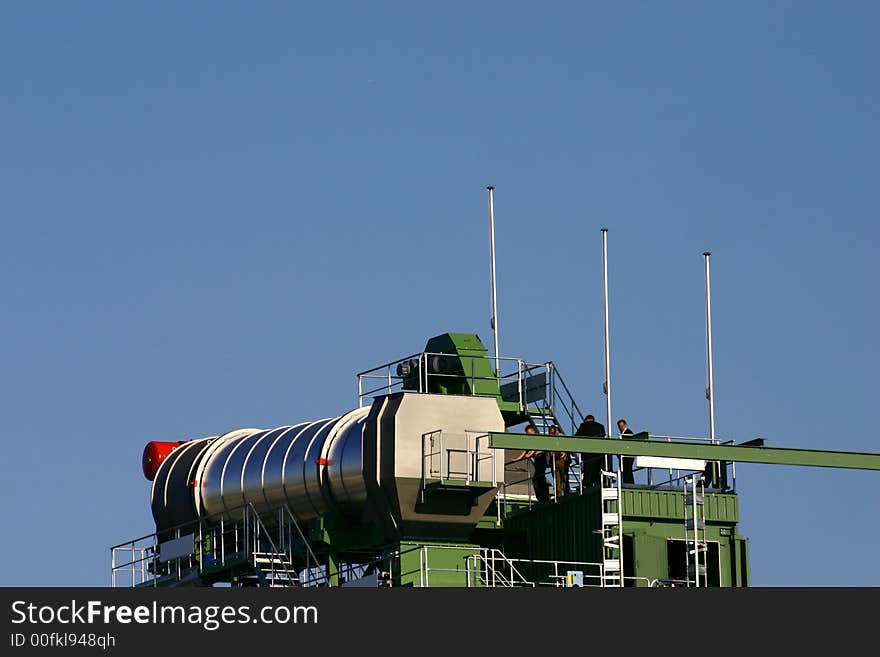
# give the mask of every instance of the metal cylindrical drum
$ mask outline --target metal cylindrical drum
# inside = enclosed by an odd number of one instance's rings
[[[187,442],[173,451],[162,463],[153,482],[152,505],[157,528],[162,529],[201,518],[212,520],[241,518],[245,506],[252,505],[257,512],[263,513],[287,505],[299,520],[309,520],[335,508],[350,510],[363,503],[367,495],[362,466],[362,428],[370,408],[364,406],[339,417],[264,430],[256,429],[240,429],[220,436]]]

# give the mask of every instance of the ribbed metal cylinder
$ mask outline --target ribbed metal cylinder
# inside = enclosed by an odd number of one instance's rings
[[[241,518],[243,507],[250,504],[259,512],[268,512],[286,504],[299,520],[309,520],[335,508],[350,509],[362,504],[366,497],[362,460],[362,429],[369,407],[354,409],[343,416],[270,429],[240,429],[220,436],[191,441],[174,450],[162,464],[153,483],[152,508],[157,527],[161,529],[207,517],[215,520]]]

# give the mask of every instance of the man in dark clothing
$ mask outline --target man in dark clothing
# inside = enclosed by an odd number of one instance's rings
[[[634,476],[633,472],[634,460],[632,457],[623,456],[621,459],[622,481],[623,484],[634,484]],[[617,424],[621,438],[625,439],[629,436],[635,435],[629,427],[626,420],[621,418],[617,422]]]
[[[596,421],[592,414],[585,416],[585,417],[575,434],[576,436],[597,437],[605,437],[606,435],[604,425]]]
[[[550,487],[546,477],[546,470],[550,467],[549,452],[541,451],[537,451],[532,460],[534,468],[534,474],[532,480],[533,488],[537,501],[541,502],[550,500]]]
[[[582,475],[584,488],[599,485],[600,481],[600,471],[604,465],[605,455],[590,453],[581,453]],[[605,427],[600,423],[596,422],[594,416],[590,414],[586,416],[575,433],[575,436],[592,437],[606,437]]]

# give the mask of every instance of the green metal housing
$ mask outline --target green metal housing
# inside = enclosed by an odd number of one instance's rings
[[[598,576],[587,565],[603,561],[601,488],[593,487],[540,504],[527,496],[508,496],[501,489],[468,538],[449,536],[442,524],[431,525],[430,514],[470,504],[467,492],[495,487],[493,482],[468,480],[466,484],[453,481],[434,482],[425,487],[422,505],[426,515],[414,533],[403,523],[396,541],[388,542],[388,532],[331,512],[306,524],[302,530],[303,541],[291,553],[291,568],[326,568],[329,585],[341,584],[355,572],[378,572],[386,584],[396,586],[485,586],[489,580],[477,575],[496,554],[504,554],[506,574],[498,576],[504,585],[561,586],[589,582]],[[554,380],[523,372],[522,361],[518,361],[519,377],[512,386],[495,367],[480,339],[475,334],[445,333],[428,340],[423,354],[398,368],[403,389],[431,394],[495,397],[507,427],[526,421],[556,421],[552,394]],[[728,461],[879,470],[880,455],[764,447],[762,439],[741,445],[651,441],[645,433],[628,440],[490,432],[487,444],[501,454],[506,449],[697,459],[722,465],[706,471],[716,475]],[[683,489],[633,485],[620,489],[624,586],[643,587],[686,580],[685,563],[687,509]],[[708,478],[715,488],[702,494],[709,586],[738,587],[749,585],[748,540],[739,533],[739,500],[724,478]],[[244,556],[223,568],[203,561],[199,566],[207,582],[233,582],[249,573]],[[267,537],[274,529],[268,521]],[[556,372],[548,363],[546,372]]]
[[[645,587],[684,579],[682,547],[685,539],[684,514],[684,494],[679,490],[624,488],[623,493],[623,520],[625,585]],[[595,535],[599,528],[599,490],[592,489],[581,495],[566,495],[557,502],[539,505],[513,513],[505,519],[502,529],[504,552],[508,557],[550,561],[601,562],[601,546]],[[706,539],[710,546],[709,583],[716,586],[746,586],[748,581],[747,539],[737,534],[738,512],[737,495],[730,493],[706,493]],[[548,565],[536,565],[527,572],[538,581],[546,581],[550,574]]]

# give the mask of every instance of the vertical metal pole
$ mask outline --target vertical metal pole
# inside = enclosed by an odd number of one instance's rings
[[[694,578],[696,581],[696,588],[700,588],[700,548],[699,535],[700,527],[697,523],[699,522],[697,518],[697,475],[691,475],[691,508],[693,509],[694,521]]]
[[[710,272],[710,252],[704,252],[705,274],[706,320],[707,350],[707,369],[708,383],[706,391],[706,396],[709,402],[709,408],[710,440],[712,444],[716,444],[715,433],[714,400],[713,367],[712,348],[711,313]]]
[[[523,359],[517,359],[517,366],[518,370],[517,375],[518,397],[519,409],[521,411],[525,410],[525,405],[523,388],[524,368]]]
[[[488,186],[489,229],[490,235],[491,284],[491,327],[493,331],[494,339],[495,364],[496,376],[500,376],[499,361],[499,341],[497,309],[496,270],[495,241],[494,214],[494,186]]]
[[[611,406],[611,387],[610,354],[609,316],[608,283],[607,250],[607,234],[608,228],[601,228],[602,236],[603,264],[603,286],[604,308],[604,342],[605,372],[604,391],[606,398],[606,416],[607,420],[606,429],[606,435],[611,435],[611,425],[612,421]],[[606,469],[610,471],[612,468],[613,457],[606,455]]]
[[[684,529],[686,566],[685,575],[685,586],[689,588],[691,586],[691,582],[689,572],[690,567],[689,546],[688,511],[688,493],[687,488],[689,479],[686,477],[683,481],[684,509],[685,525]]]

